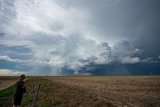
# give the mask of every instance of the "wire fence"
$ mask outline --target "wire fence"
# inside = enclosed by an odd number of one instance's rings
[[[13,102],[14,98],[13,100],[13,95],[12,95],[8,97],[0,98],[0,107],[12,107],[13,106]],[[38,96],[40,89],[40,83],[37,83],[35,86],[35,93],[33,97],[33,100],[32,101],[28,103],[28,107],[35,107],[37,98],[38,98]],[[25,96],[24,95],[24,97],[25,97]]]

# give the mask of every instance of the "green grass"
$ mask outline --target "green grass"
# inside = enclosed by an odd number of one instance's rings
[[[40,79],[39,77],[33,77],[26,80],[25,83],[26,83],[27,91],[26,94],[24,94],[24,96],[23,96],[22,104],[21,105],[22,107],[27,107],[32,104],[32,102],[35,92],[36,89],[35,89],[35,85],[39,82],[40,83],[42,84],[42,87],[41,87],[42,89],[40,89],[40,93],[44,93],[42,94],[42,98],[38,98],[36,102],[37,102],[36,105],[37,105],[37,107],[39,107],[39,105],[47,105],[43,107],[49,107],[49,106],[47,106],[49,104],[49,101],[43,101],[45,99],[46,96],[45,95],[48,95],[49,90],[47,89],[47,87],[44,87],[44,85],[48,83],[48,81],[47,80]],[[11,107],[12,104],[12,101],[13,101],[13,94],[14,94],[14,90],[15,90],[15,85],[13,85],[9,87],[0,91],[0,107]],[[43,86],[44,88],[42,88]]]
[[[61,103],[62,103],[60,98],[59,97],[55,97],[54,100],[55,100],[54,105],[61,105]]]
[[[11,86],[5,89],[0,91],[0,98],[5,97],[10,97],[11,93],[12,95],[15,89],[15,86],[13,86],[15,85]]]
[[[3,107],[5,106],[8,107],[12,104],[12,102],[13,95],[15,88],[14,84],[13,86],[11,86],[5,89],[0,91],[0,106]]]

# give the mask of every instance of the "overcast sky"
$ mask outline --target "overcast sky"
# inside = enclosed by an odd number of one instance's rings
[[[160,35],[160,0],[0,0],[0,75],[9,75],[7,74],[17,75],[19,71],[31,75],[77,75],[88,72],[93,75],[113,75],[152,74],[160,74],[160,49],[159,45]]]

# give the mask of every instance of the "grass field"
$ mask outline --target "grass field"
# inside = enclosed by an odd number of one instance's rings
[[[26,80],[27,88],[27,92],[23,98],[22,107],[27,107],[32,104],[33,99],[35,92],[35,85],[40,82],[40,89],[37,101],[36,102],[36,107],[115,107],[120,106],[135,107],[159,107],[160,105],[160,77],[158,76],[104,76],[102,77],[30,77],[30,78]],[[0,106],[12,107],[11,106],[11,99],[13,94],[14,88],[14,86],[12,86],[0,91]]]

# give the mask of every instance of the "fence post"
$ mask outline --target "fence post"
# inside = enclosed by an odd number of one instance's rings
[[[39,92],[40,86],[39,82],[37,85],[35,94],[32,105],[30,106],[33,107],[34,107],[37,97]]]

